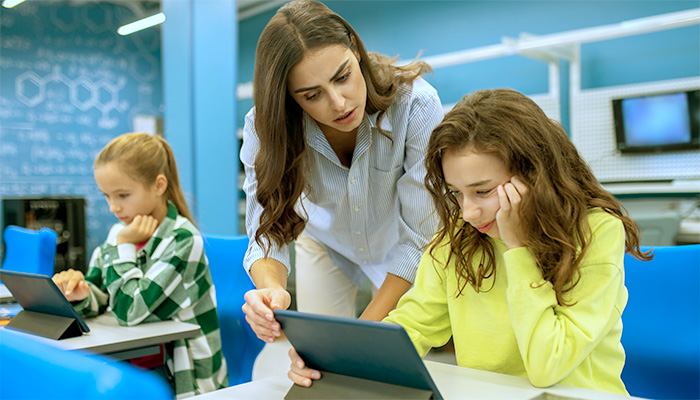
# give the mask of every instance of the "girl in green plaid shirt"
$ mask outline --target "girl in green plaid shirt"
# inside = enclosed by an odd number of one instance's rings
[[[171,148],[163,138],[145,133],[129,133],[115,138],[99,153],[94,163],[94,174],[99,190],[103,193],[112,213],[121,221],[112,227],[106,241],[93,252],[87,274],[74,270],[64,271],[54,276],[53,280],[81,314],[88,317],[97,315],[109,308],[121,325],[130,326],[152,321],[173,320],[197,324],[202,328],[199,335],[189,339],[182,339],[165,346],[163,358],[165,372],[173,384],[178,399],[228,387],[227,369],[222,351],[214,288],[203,248],[202,236],[194,225],[179,182],[176,164]]]

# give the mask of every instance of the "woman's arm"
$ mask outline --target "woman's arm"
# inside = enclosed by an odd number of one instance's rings
[[[251,109],[246,115],[243,134],[243,142],[240,153],[240,158],[245,170],[245,180],[242,188],[246,194],[246,226],[247,234],[250,239],[249,246],[244,259],[243,266],[248,272],[256,288],[246,293],[243,309],[246,315],[246,320],[259,338],[267,342],[273,342],[275,338],[280,336],[280,326],[274,318],[272,310],[278,308],[287,309],[291,303],[291,296],[286,290],[290,262],[289,257],[289,250],[285,247],[281,248],[268,242],[263,237],[263,241],[269,246],[269,252],[265,254],[265,249],[256,242],[255,236],[259,226],[260,217],[263,210],[256,197],[257,189],[256,173],[254,164],[259,148],[259,141],[254,125],[255,110]]]
[[[286,291],[287,279],[287,270],[285,266],[274,259],[265,258],[255,261],[250,270],[250,275],[257,289],[248,291],[244,297],[246,301],[242,309],[246,315],[246,319],[259,339],[268,342],[273,342],[275,338],[281,336],[279,323],[274,318],[273,309],[287,309],[291,303],[291,295]]]
[[[424,248],[437,230],[437,216],[432,211],[434,207],[430,196],[424,184],[425,174],[425,152],[432,130],[443,118],[442,105],[435,89],[422,79],[417,79],[413,84],[413,91],[411,97],[405,101],[409,101],[405,138],[402,151],[404,173],[396,182],[396,189],[399,205],[397,209],[399,240],[392,251],[394,255],[387,272],[412,283],[415,279],[416,272]]]
[[[266,258],[282,265],[289,271],[291,266],[288,246],[279,246],[274,243],[270,243],[266,238],[262,237],[262,246],[255,239],[263,209],[257,199],[257,191],[258,185],[255,167],[255,160],[260,148],[259,140],[254,126],[255,109],[251,109],[245,116],[243,135],[243,141],[240,152],[240,159],[245,171],[245,178],[242,188],[246,195],[246,232],[250,240],[248,248],[243,262],[243,266],[249,274],[254,263]],[[269,265],[266,260],[263,265]],[[255,286],[260,288],[257,281]],[[269,252],[265,252],[267,248]]]
[[[387,274],[387,277],[377,292],[360,317],[360,319],[373,320],[378,321],[387,316],[389,312],[395,308],[400,298],[411,288],[412,284],[404,279],[392,274]]]

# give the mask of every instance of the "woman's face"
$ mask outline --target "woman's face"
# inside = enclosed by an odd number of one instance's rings
[[[340,45],[331,45],[306,52],[302,60],[291,69],[288,79],[288,90],[290,94],[300,106],[306,112],[317,122],[320,128],[326,135],[332,134],[356,132],[363,118],[367,96],[366,84],[359,65],[358,57],[350,48]]]
[[[511,180],[511,175],[504,163],[495,156],[487,154],[474,152],[470,147],[457,150],[453,149],[444,150],[442,158],[442,165],[444,177],[449,190],[459,203],[462,213],[462,219],[481,232],[493,238],[500,238],[499,228],[496,219],[496,215],[500,207],[497,187]]]

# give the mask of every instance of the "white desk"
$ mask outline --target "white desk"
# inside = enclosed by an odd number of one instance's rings
[[[125,359],[158,353],[160,344],[180,339],[194,337],[200,332],[200,326],[193,324],[174,321],[164,321],[145,323],[136,326],[126,327],[120,326],[114,316],[108,312],[95,318],[86,318],[85,321],[90,329],[89,333],[77,337],[59,340],[51,340],[32,335],[35,337],[62,348],[69,350],[83,350],[107,355],[113,358]]]
[[[631,397],[563,385],[557,385],[547,388],[537,388],[531,385],[527,379],[501,374],[461,367],[448,364],[430,361],[424,361],[440,392],[445,399],[516,399],[528,400],[545,392],[561,396],[565,396],[578,399],[613,400],[629,400]],[[283,398],[293,383],[285,376],[273,376],[240,385],[193,397],[194,400],[209,400],[238,399],[242,400],[257,399],[275,400]]]

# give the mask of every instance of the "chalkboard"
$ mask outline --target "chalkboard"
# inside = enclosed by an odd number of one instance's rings
[[[116,32],[119,25],[159,12],[157,2],[78,2],[28,1],[10,9],[0,8],[0,197],[78,196],[86,199],[86,247],[90,252],[105,239],[110,226],[117,221],[110,212],[93,179],[92,163],[99,150],[114,137],[134,129],[133,121],[143,115],[157,117],[163,116],[160,47],[160,28],[152,28],[127,36],[120,36]]]

